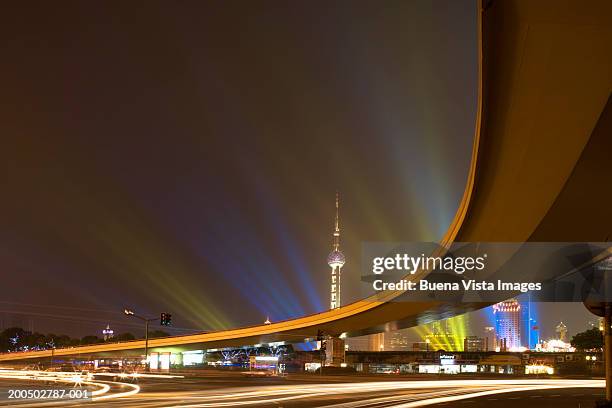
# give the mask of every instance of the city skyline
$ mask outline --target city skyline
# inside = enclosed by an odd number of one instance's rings
[[[182,408],[230,406],[337,407],[434,407],[583,406],[612,407],[612,279],[612,222],[609,156],[612,152],[612,5],[610,1],[446,0],[285,1],[281,0],[148,2],[78,1],[32,2],[7,2],[0,17],[0,68],[2,147],[0,151],[0,405]]]
[[[328,201],[338,189],[343,195],[343,251],[349,261],[343,269],[343,304],[359,299],[359,254],[362,241],[436,241],[449,225],[464,188],[470,156],[476,105],[476,17],[471,2],[446,2],[434,12],[425,1],[389,1],[384,7],[372,1],[350,9],[331,6],[315,31],[309,23],[317,13],[305,5],[267,10],[253,5],[237,12],[217,3],[199,14],[206,24],[195,24],[186,10],[173,9],[163,29],[155,23],[166,12],[154,4],[145,10],[126,5],[124,13],[141,16],[136,25],[112,19],[113,12],[101,7],[86,30],[82,25],[90,19],[87,7],[78,4],[50,21],[51,10],[11,5],[12,20],[1,27],[14,42],[5,44],[7,81],[2,88],[12,104],[2,108],[2,119],[11,136],[2,153],[4,199],[0,204],[3,217],[0,260],[9,274],[0,290],[0,324],[86,335],[96,333],[109,322],[124,330],[140,327],[120,314],[127,305],[149,316],[172,310],[175,320],[174,333],[222,328],[291,318],[328,309],[328,224],[333,214]],[[563,314],[571,333],[577,331],[589,312],[574,304]],[[249,70],[238,70],[264,42],[266,46]],[[225,24],[239,24],[246,29],[239,35],[224,32]],[[185,49],[197,49],[204,44],[208,52],[191,54]],[[135,52],[153,44],[159,44],[155,52]],[[544,306],[543,316],[554,316],[555,310]],[[84,32],[75,38],[68,32]]]

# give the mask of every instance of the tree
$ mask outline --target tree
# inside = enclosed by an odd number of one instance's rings
[[[0,335],[0,346],[2,347],[2,351],[16,351],[21,349],[27,345],[27,338],[30,333],[21,328],[17,327],[14,327],[5,329]]]
[[[94,344],[102,342],[103,340],[98,337],[94,335],[88,335],[90,336],[85,336],[82,338],[80,343],[83,345]]]
[[[46,349],[46,341],[45,335],[37,332],[35,332],[26,336],[24,340],[24,344],[29,350],[36,349],[34,350]]]
[[[48,337],[48,343],[50,347],[60,348],[65,347],[76,346],[80,344],[80,340],[71,338],[66,335],[58,335],[50,334],[46,337]]]
[[[571,341],[571,345],[578,350],[599,350],[603,348],[603,333],[596,327],[579,333],[572,337]]]
[[[25,330],[19,327],[11,327],[0,332],[0,353],[12,351],[39,350],[95,344],[104,342],[103,338],[93,335],[89,335],[82,338],[72,338],[66,335],[58,335],[53,333],[45,334],[36,332],[32,333]],[[126,341],[135,340],[134,334],[129,333],[122,333],[112,338],[110,341]],[[168,336],[168,334],[162,331],[154,331],[152,337]]]

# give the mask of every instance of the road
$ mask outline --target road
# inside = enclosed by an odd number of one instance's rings
[[[529,407],[546,408],[591,408],[595,406],[595,401],[604,399],[605,394],[603,388],[573,388],[572,389],[538,390],[523,392],[517,392],[506,394],[500,394],[490,397],[484,397],[468,399],[456,402],[443,403],[434,405],[434,407],[456,407],[456,406],[468,408],[515,408],[520,407],[525,408]]]
[[[594,401],[603,397],[603,380],[541,379],[408,379],[404,377],[388,377],[331,376],[325,377],[298,375],[285,378],[244,378],[238,374],[226,373],[208,373],[197,377],[175,378],[143,378],[138,380],[138,393],[133,392],[133,386],[105,380],[92,380],[95,386],[108,385],[108,391],[91,401],[35,401],[10,401],[14,406],[27,407],[63,406],[114,407],[179,407],[184,408],[207,407],[327,407],[331,408],[386,407],[404,408],[430,406],[449,407],[462,406],[491,408],[517,406],[545,408],[549,406],[557,408],[594,406]],[[30,388],[34,386],[31,381],[4,379],[0,384],[0,396],[5,395],[8,388]]]

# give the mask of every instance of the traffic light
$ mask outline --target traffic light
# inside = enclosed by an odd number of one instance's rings
[[[169,326],[171,325],[171,321],[172,315],[168,313],[161,313],[160,322],[161,325],[164,326]]]
[[[318,341],[320,346],[319,349],[322,352],[326,350],[326,341],[324,336],[324,332],[322,330],[318,330],[317,333],[317,343]]]
[[[324,339],[323,335],[323,331],[319,329],[317,332],[317,336],[316,340],[318,341],[322,341]]]

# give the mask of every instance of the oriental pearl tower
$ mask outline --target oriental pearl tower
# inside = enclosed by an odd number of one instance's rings
[[[345,263],[345,255],[339,250],[340,240],[339,217],[339,195],[337,191],[336,196],[336,200],[335,227],[333,236],[332,250],[326,259],[331,269],[330,302],[330,309],[335,309],[341,307],[341,269]]]

